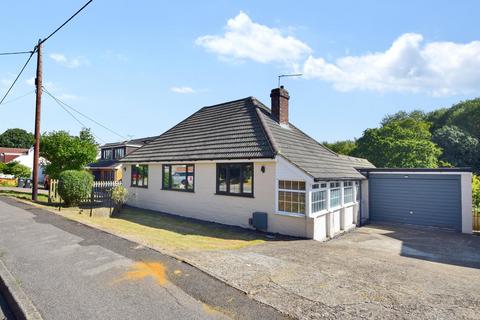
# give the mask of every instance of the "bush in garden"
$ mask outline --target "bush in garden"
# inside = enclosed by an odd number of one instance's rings
[[[473,174],[472,183],[472,189],[473,207],[478,211],[480,211],[480,176],[474,175]]]
[[[111,197],[113,202],[115,206],[115,213],[119,211],[123,206],[126,202],[128,198],[128,190],[122,185],[118,185],[113,188]]]
[[[93,184],[93,176],[89,173],[85,171],[81,170],[67,170],[60,173],[59,178],[58,193],[65,203],[66,206],[75,206],[80,204],[81,200],[90,197],[91,192]]]

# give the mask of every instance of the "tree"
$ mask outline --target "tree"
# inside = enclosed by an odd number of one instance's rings
[[[478,211],[480,211],[480,177],[475,175],[473,175],[472,178],[472,193],[473,207]]]
[[[336,153],[346,155],[352,155],[353,152],[356,146],[356,142],[352,140],[344,140],[342,141],[337,141],[333,143],[324,142],[322,143],[323,145]]]
[[[13,161],[5,164],[1,163],[0,164],[0,172],[4,173],[5,174],[9,174],[13,175],[18,178],[30,178],[31,176],[31,169],[28,167],[17,162]]]
[[[444,126],[434,132],[432,140],[440,146],[443,150],[443,152],[440,159],[449,163],[455,166],[459,166],[461,167],[468,166],[478,170],[480,165],[480,144],[479,140],[459,128],[455,126]]]
[[[14,128],[12,129],[8,129],[0,135],[0,147],[19,148],[31,148],[34,143],[34,134],[30,133],[25,130],[18,128]]]
[[[441,150],[436,144],[431,141],[430,123],[409,117],[405,117],[397,119],[391,119],[387,121],[379,128],[369,129],[365,130],[363,136],[357,140],[357,146],[353,155],[367,159],[378,167],[394,167],[405,168],[422,167],[433,168],[438,167],[438,158],[441,154]]]
[[[97,145],[89,129],[83,129],[78,136],[71,136],[67,131],[55,131],[44,134],[42,137],[40,145],[40,154],[51,162],[46,165],[46,173],[52,178],[57,178],[62,171],[69,170],[83,170],[88,163],[95,161],[97,153]]]
[[[391,122],[396,121],[408,119],[412,119],[416,121],[425,121],[426,115],[423,111],[419,110],[414,110],[410,112],[402,111],[400,111],[392,115],[388,115],[383,118],[381,122],[382,126],[386,125]]]

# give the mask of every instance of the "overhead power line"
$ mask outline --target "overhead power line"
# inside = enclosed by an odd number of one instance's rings
[[[0,53],[0,56],[11,55],[29,54],[30,54],[34,51],[19,51],[17,52],[4,52]]]
[[[86,125],[80,120],[69,110],[64,106],[62,104],[60,101],[44,89],[42,90],[49,95],[62,109],[66,112],[75,120],[84,128],[88,128],[88,126]],[[94,137],[98,140],[103,141],[101,142],[106,143],[105,140],[102,139],[96,135],[92,132],[91,132]]]
[[[6,105],[7,104],[12,103],[25,97],[35,92],[35,90],[32,90],[24,94],[9,100],[4,102],[2,105]]]
[[[72,110],[78,114],[92,122],[105,129],[124,140],[129,140],[128,138],[111,129],[99,122],[79,111],[70,105],[68,104],[56,97],[52,94],[44,87],[43,86],[43,91],[48,95],[59,103],[60,103],[64,106]]]
[[[40,41],[39,45],[43,44],[46,41],[61,29],[77,15],[90,4],[93,0],[90,0],[84,5],[67,20],[61,25],[46,37],[42,40]]]
[[[7,96],[10,92],[13,87],[23,72],[30,61],[32,57],[35,52],[35,50],[31,52],[30,55],[25,63],[18,74],[13,82],[0,101],[0,105],[2,104]]]

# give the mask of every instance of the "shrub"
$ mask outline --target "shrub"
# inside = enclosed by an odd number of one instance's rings
[[[113,202],[117,205],[121,205],[125,203],[127,201],[128,195],[128,190],[122,185],[117,185],[119,186],[115,186],[112,190],[112,198]]]
[[[6,164],[1,164],[0,167],[0,172],[4,173],[5,174],[11,174],[18,178],[30,178],[31,176],[31,169],[28,167],[17,162],[13,161]]]
[[[89,197],[92,189],[93,183],[93,176],[89,173],[85,171],[79,170],[67,170],[60,173],[59,178],[59,183],[58,190],[59,194],[64,201],[66,206],[75,206],[80,204],[81,200]]]
[[[478,211],[480,211],[480,176],[474,175],[473,174],[472,185],[472,189],[473,207]]]

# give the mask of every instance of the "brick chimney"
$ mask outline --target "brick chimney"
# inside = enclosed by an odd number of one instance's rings
[[[278,88],[272,89],[270,94],[271,100],[271,109],[273,117],[277,120],[279,124],[288,125],[289,118],[288,115],[289,99],[289,95],[288,91],[284,87],[283,85]]]

